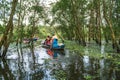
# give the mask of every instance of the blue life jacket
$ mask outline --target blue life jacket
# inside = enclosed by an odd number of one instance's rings
[[[52,48],[64,48],[65,45],[63,45],[59,46],[58,43],[58,39],[53,39],[52,46]]]
[[[57,39],[53,39],[52,46],[52,48],[59,48],[58,41]]]

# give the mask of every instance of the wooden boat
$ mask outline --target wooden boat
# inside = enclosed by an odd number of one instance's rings
[[[32,41],[36,41],[35,42],[39,39],[35,38],[32,39],[27,38],[25,38],[27,39],[23,39],[23,43],[28,44]]]
[[[29,39],[23,39],[23,43],[27,44],[31,42],[30,41]]]
[[[54,50],[64,50],[64,47],[60,48],[50,48],[50,45],[42,45],[44,44],[40,45],[44,48]]]

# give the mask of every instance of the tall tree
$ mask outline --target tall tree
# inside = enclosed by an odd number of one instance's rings
[[[103,0],[103,14],[106,21],[110,29],[111,33],[112,42],[113,48],[117,50],[117,52],[120,52],[120,50],[119,46],[117,42],[115,33],[113,29],[113,24],[111,16],[112,16],[113,5],[113,2],[111,1],[107,1],[111,4],[108,6],[112,6],[110,9],[106,4],[108,2]],[[112,9],[111,10],[111,8],[112,8]]]
[[[11,13],[9,19],[9,20],[6,27],[5,26],[5,31],[0,42],[0,50],[2,54],[2,57],[5,57],[6,53],[12,38],[11,38],[13,34],[13,18],[15,11],[15,10],[18,0],[13,0],[11,9]],[[2,48],[3,48],[3,49],[2,50]]]
[[[55,6],[54,4],[53,10],[54,16],[55,21],[60,25],[66,27],[66,29],[65,27],[66,33],[74,34],[72,36],[68,36],[75,39],[76,39],[76,42],[77,40],[80,44],[85,45],[86,45],[85,41],[84,28],[85,11],[86,9],[85,5],[87,5],[86,2],[86,0],[61,0],[57,2]],[[68,29],[70,30],[67,30]]]

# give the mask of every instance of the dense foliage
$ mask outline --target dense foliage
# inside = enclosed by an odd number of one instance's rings
[[[55,2],[54,1],[48,2],[40,0],[13,0],[1,0],[0,3],[0,48],[4,57],[11,42],[15,41],[16,43],[21,45],[24,38],[33,38],[34,36],[38,36],[39,38],[43,38],[48,35],[50,35],[55,32],[58,34],[61,39],[73,40],[84,46],[89,42],[93,41],[100,45],[102,44],[102,40],[106,39],[105,40],[107,43],[112,42],[112,47],[118,52],[120,52],[120,27],[119,29],[120,23],[120,1],[118,0],[105,0],[107,1],[101,0],[59,0]],[[41,25],[46,27],[42,27],[41,29]]]

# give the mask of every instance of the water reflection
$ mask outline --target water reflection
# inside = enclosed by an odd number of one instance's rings
[[[60,54],[61,56],[64,55],[65,55],[65,54],[64,50],[55,50],[47,49],[47,54],[51,56],[53,59],[57,59]]]
[[[3,80],[15,80],[15,77],[12,72],[8,65],[7,61],[4,59],[0,59],[0,75],[1,75],[0,79]]]
[[[34,53],[35,58],[33,60],[33,55],[30,51],[29,49],[23,49],[23,59],[19,58],[17,54],[17,52],[11,52],[7,54],[7,60],[0,60],[0,80],[119,80],[120,78],[119,73],[120,75],[119,67],[120,69],[119,64],[114,63],[112,59],[103,59],[105,58],[100,59],[89,57],[87,54],[89,54],[89,51],[87,51],[86,50],[86,55],[80,55],[82,54],[76,51],[71,51],[67,50],[63,51],[54,51],[56,50],[50,51],[52,54],[53,55],[47,54],[48,50],[40,47],[36,47]],[[117,58],[119,58],[118,56]],[[116,56],[115,57],[116,59]]]

